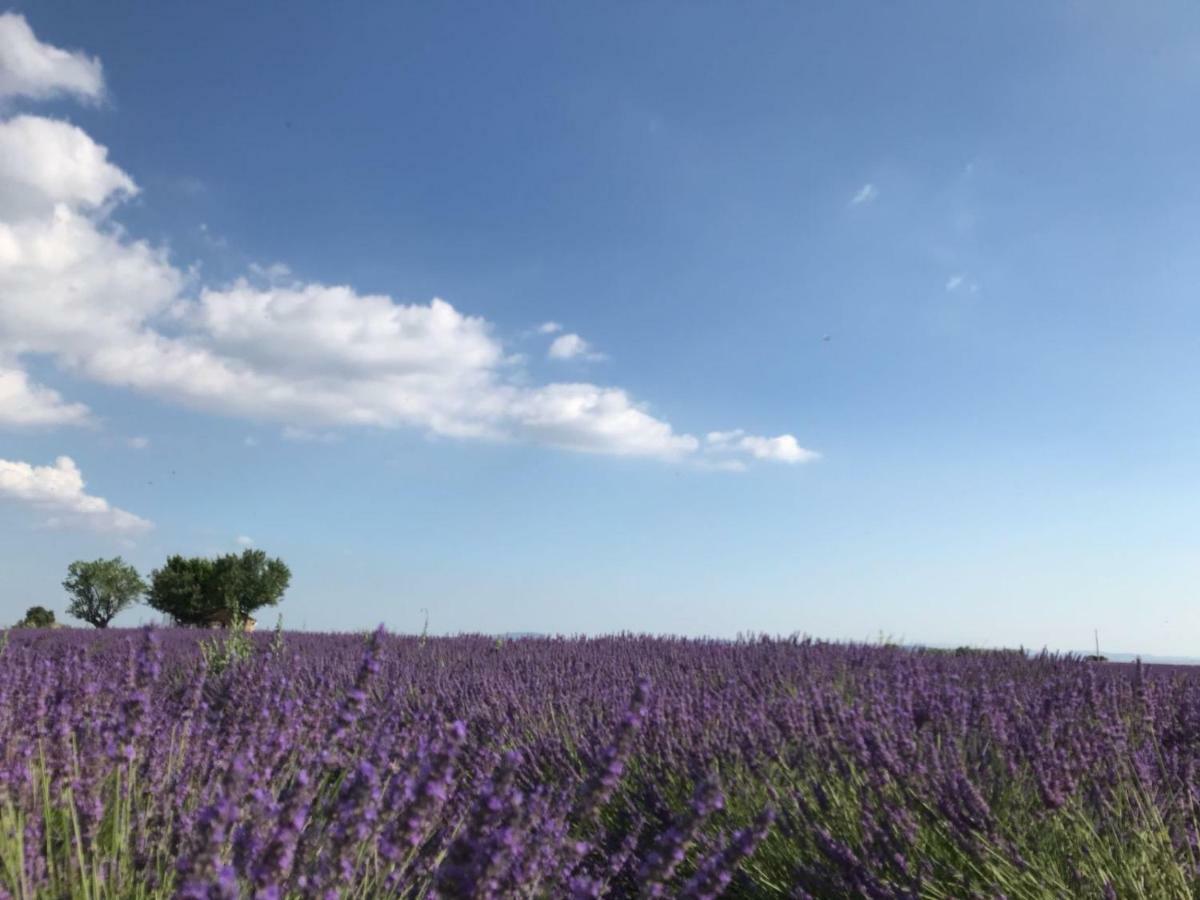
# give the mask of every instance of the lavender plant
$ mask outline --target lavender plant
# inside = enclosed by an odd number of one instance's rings
[[[12,631],[0,665],[0,898],[105,898],[812,897],[816,898],[1081,897],[1200,897],[1200,674],[1168,667],[1098,665],[1067,657],[994,653],[932,654],[891,646],[836,645],[796,640],[691,641],[627,636],[593,639],[493,639],[297,634],[239,635],[236,659],[190,630],[120,631]]]

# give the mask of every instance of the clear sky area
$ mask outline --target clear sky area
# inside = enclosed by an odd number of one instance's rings
[[[45,1],[11,6],[0,28],[0,624],[38,603],[62,611],[68,562],[120,554],[147,574],[170,554],[219,554],[257,546],[291,565],[293,584],[280,608],[286,628],[420,630],[427,608],[431,632],[805,633],[828,638],[1078,649],[1092,645],[1155,654],[1200,655],[1200,162],[1200,8],[1192,3],[654,3],[136,4]],[[138,606],[114,624],[155,618]]]

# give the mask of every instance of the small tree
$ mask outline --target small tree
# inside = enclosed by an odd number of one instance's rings
[[[15,627],[30,628],[48,628],[55,625],[55,615],[53,611],[41,606],[32,606],[27,610],[23,619]]]
[[[62,583],[71,598],[67,613],[99,628],[106,628],[117,614],[135,603],[146,590],[146,586],[134,567],[124,562],[120,557],[106,560],[100,559],[91,562],[77,561],[69,566],[67,579]]]
[[[229,554],[214,559],[171,556],[163,567],[152,572],[148,598],[149,605],[183,625],[207,625],[223,612],[227,612],[230,623],[241,620],[260,608],[278,604],[290,581],[290,569],[279,559],[269,559],[263,550],[248,550],[239,555]]]

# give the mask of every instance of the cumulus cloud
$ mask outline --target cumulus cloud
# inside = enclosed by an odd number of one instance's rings
[[[710,432],[706,437],[707,448],[714,453],[739,453],[754,459],[773,461],[792,464],[810,462],[819,458],[819,454],[801,446],[793,435],[785,434],[774,437],[765,437],[746,433],[740,429],[722,432]]]
[[[577,334],[567,333],[559,336],[551,344],[548,350],[548,357],[557,360],[570,360],[575,359],[598,360],[605,359],[604,355],[593,350],[588,342]]]
[[[97,144],[80,128],[65,122],[29,115],[20,115],[0,123],[0,205],[6,221],[20,221],[28,217],[44,218],[58,204],[67,204],[78,209],[89,210],[136,193],[137,187],[128,175],[107,160],[107,148]]]
[[[152,523],[127,511],[111,506],[105,499],[87,494],[81,472],[71,457],[61,456],[50,466],[34,466],[25,462],[0,459],[0,499],[24,504],[48,515],[47,525],[58,527],[80,527],[102,532],[129,534],[146,531],[152,527]]]
[[[351,288],[309,284],[290,289],[256,289],[241,280],[227,290],[203,292],[191,315],[212,348],[262,369],[338,376],[402,376],[418,373],[455,377],[461,373],[494,368],[504,356],[498,343],[490,337],[488,324],[481,319],[462,315],[449,304],[437,298],[427,305],[401,305],[382,295],[357,295]]]
[[[85,99],[99,99],[103,93],[103,76],[100,62],[81,53],[68,51],[40,42],[23,16],[11,13],[0,14],[0,99],[24,97],[35,99],[47,99],[67,93]]]
[[[88,408],[81,404],[66,402],[59,393],[49,388],[32,383],[24,370],[0,368],[0,427],[28,427],[74,425],[89,423],[90,415]]]
[[[108,160],[108,151],[76,126],[32,115],[0,120],[0,359],[9,374],[0,384],[0,423],[30,415],[33,396],[43,417],[63,423],[86,416],[86,409],[30,383],[19,365],[27,355],[48,358],[73,375],[210,413],[280,426],[287,440],[325,440],[345,426],[409,427],[448,437],[527,441],[586,452],[695,461],[709,451],[698,438],[678,431],[618,387],[581,383],[534,384],[485,319],[466,314],[442,299],[414,303],[356,291],[350,286],[303,282],[282,264],[251,268],[246,277],[224,285],[205,285],[173,264],[164,250],[129,236],[112,220],[115,209],[138,190],[135,180]],[[581,337],[547,321],[538,331],[556,335],[549,356],[560,360],[602,358]],[[754,452],[755,441],[782,441],[746,435],[740,451],[749,458],[790,461],[786,446]]]
[[[562,327],[558,322],[548,321],[543,323],[537,328],[537,332],[544,335],[553,334],[561,331]]]
[[[871,203],[875,200],[878,194],[877,188],[871,183],[866,183],[854,194],[850,201],[850,205],[855,206]]]
[[[243,535],[236,537],[236,543],[243,547],[251,547],[254,543],[253,538]]]
[[[668,423],[656,418],[630,400],[625,391],[615,388],[602,388],[588,383],[566,384],[557,383],[534,389],[512,392],[505,410],[508,425],[517,435],[536,442],[571,450],[618,455],[649,456],[672,460],[684,459],[698,448],[698,441],[690,435],[676,434]]]

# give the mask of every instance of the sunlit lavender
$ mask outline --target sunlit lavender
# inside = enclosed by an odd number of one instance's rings
[[[688,641],[626,636],[586,640],[258,634],[235,654],[195,630],[85,631],[13,631],[0,658],[0,894],[4,897],[746,897],[1190,896],[1200,886],[1195,809],[1200,753],[1200,681],[1185,669],[1100,665],[1073,659],[979,652],[956,654],[784,640]]]

